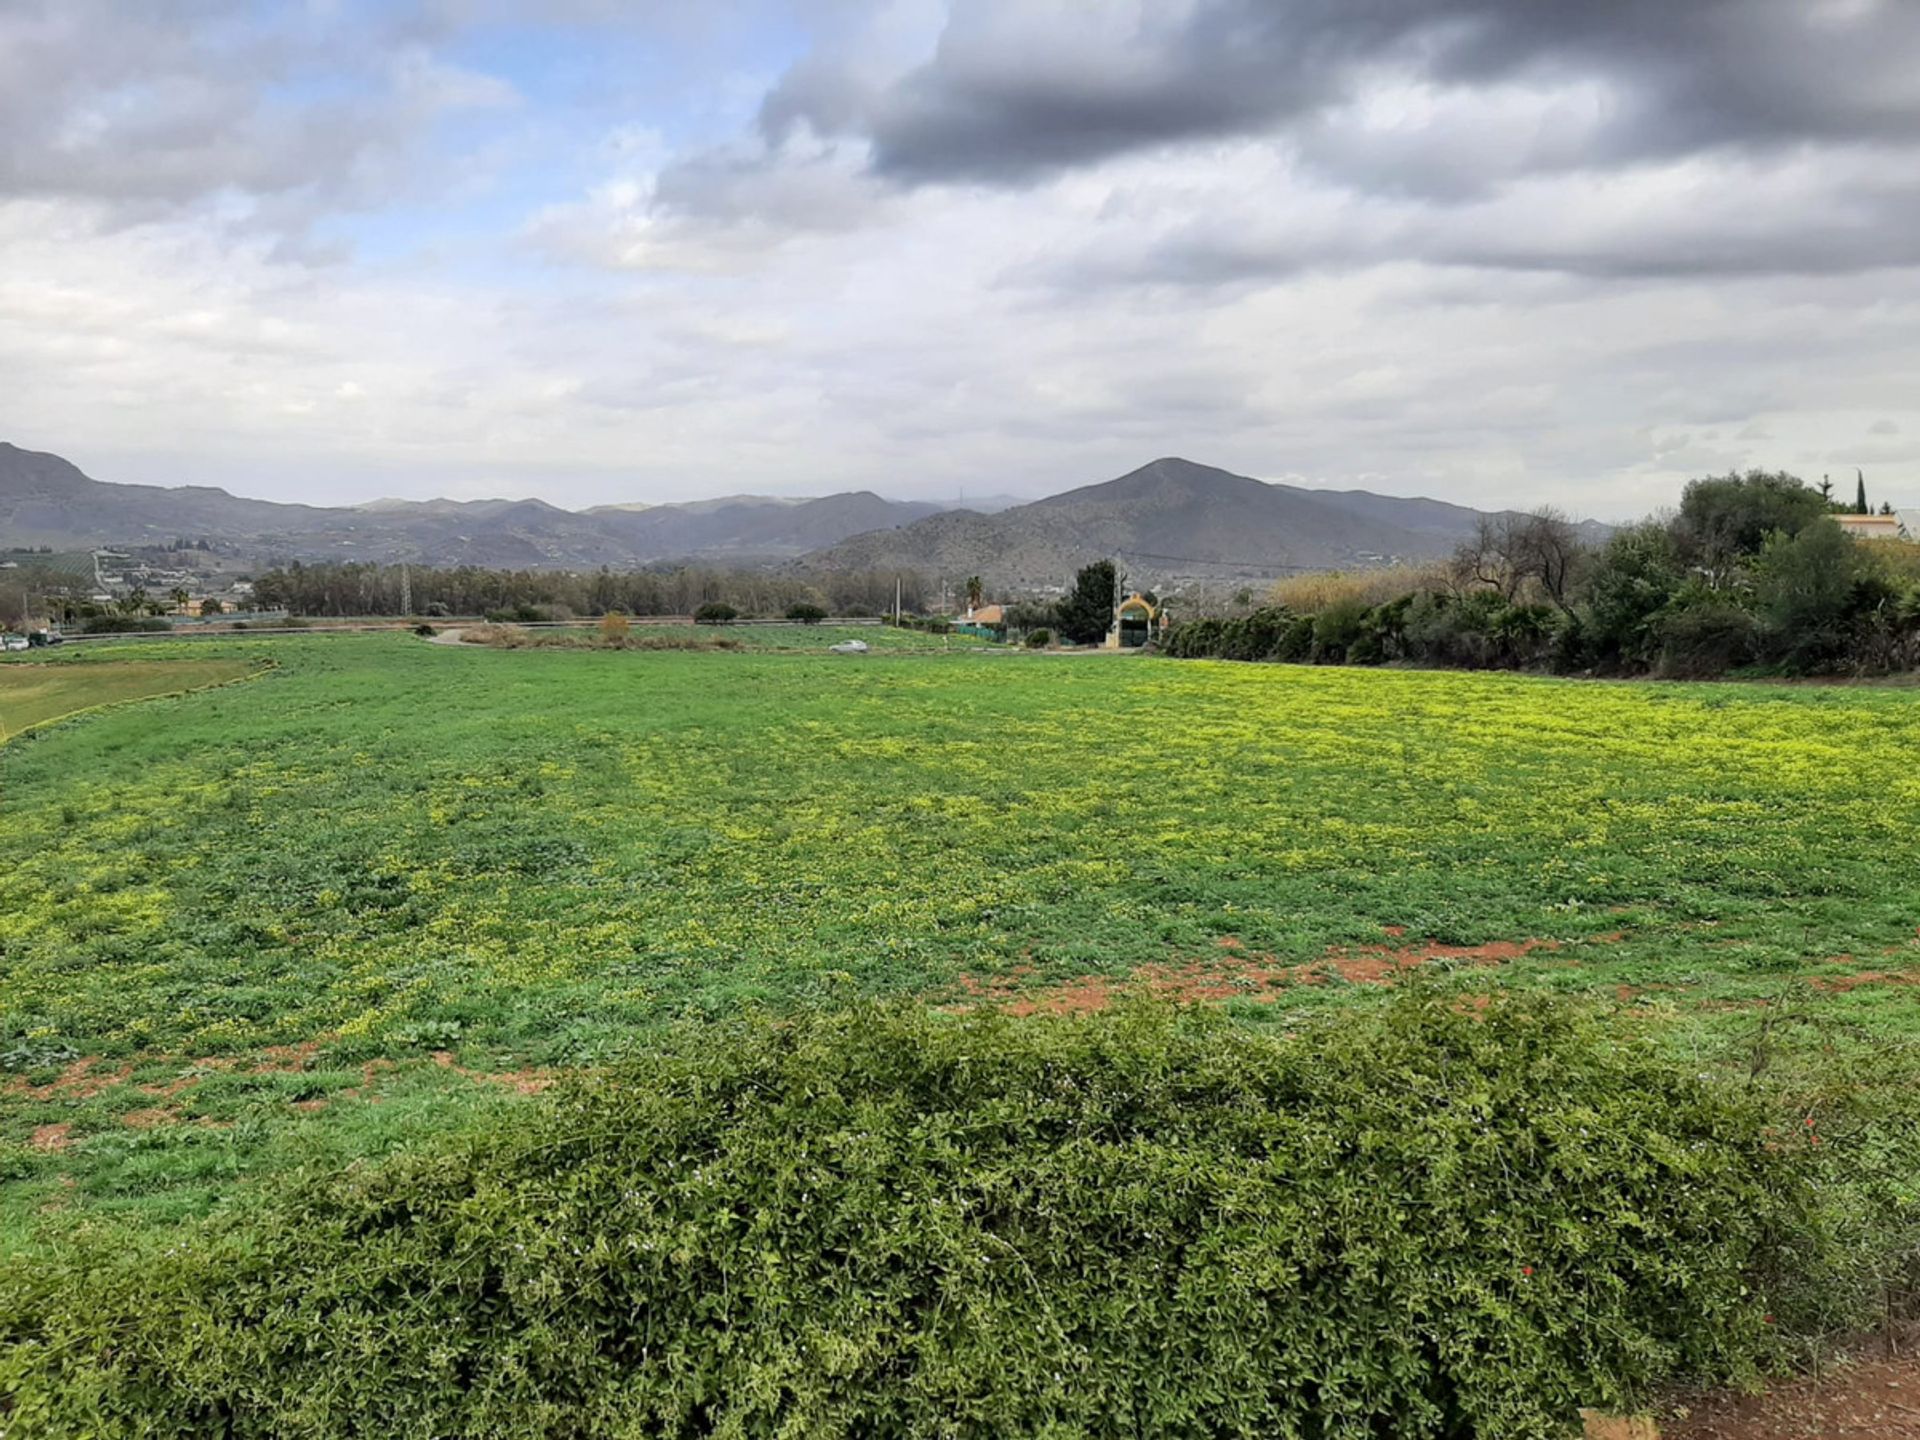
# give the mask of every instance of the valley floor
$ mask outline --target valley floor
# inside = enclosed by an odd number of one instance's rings
[[[886,632],[893,649],[852,661],[825,653],[833,629],[745,636],[740,653],[496,651],[402,635],[102,648],[0,673],[111,692],[189,689],[272,656],[277,667],[252,683],[96,712],[0,749],[0,1246],[28,1248],[86,1218],[142,1225],[208,1209],[280,1167],[380,1152],[646,1041],[649,1028],[672,1019],[894,994],[1017,1010],[1102,1007],[1133,991],[1221,1002],[1249,1024],[1377,1002],[1389,985],[1416,973],[1471,997],[1497,986],[1535,987],[1592,1000],[1624,1031],[1713,1065],[1827,1084],[1833,1055],[1899,1070],[1920,1036],[1920,709],[1909,692],[1749,685],[1593,685],[1509,676],[1143,662],[1067,667],[1036,657],[950,650],[939,639]],[[162,676],[125,691],[120,663]]]

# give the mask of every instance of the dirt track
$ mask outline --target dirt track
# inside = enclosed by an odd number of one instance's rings
[[[1896,1358],[1867,1358],[1830,1370],[1825,1376],[1783,1383],[1756,1397],[1717,1396],[1693,1403],[1685,1417],[1670,1419],[1660,1427],[1663,1440],[1868,1440],[1920,1440],[1920,1355],[1908,1353]]]

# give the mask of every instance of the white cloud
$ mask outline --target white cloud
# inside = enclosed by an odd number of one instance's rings
[[[211,482],[285,499],[536,492],[561,503],[866,487],[901,496],[1064,489],[1173,452],[1262,476],[1623,517],[1669,502],[1688,474],[1753,464],[1839,469],[1848,453],[1920,479],[1920,152],[1898,137],[1854,132],[1787,145],[1624,143],[1621,117],[1644,100],[1630,67],[1532,66],[1485,77],[1426,74],[1399,53],[1354,67],[1362,81],[1295,118],[1224,129],[1171,101],[1173,133],[1117,138],[1089,125],[1131,93],[1164,92],[1214,50],[1159,51],[1206,2],[974,7],[945,38],[937,0],[835,4],[815,21],[820,44],[756,105],[750,88],[716,101],[737,127],[719,138],[635,97],[583,121],[528,86],[472,68],[425,22],[398,30],[352,70],[376,101],[368,115],[327,134],[321,101],[262,98],[309,62],[212,0],[194,25],[152,18],[85,51],[101,0],[76,0],[78,20],[48,6],[0,11],[0,188],[0,437],[67,453],[106,479]],[[1075,100],[1077,154],[1005,177],[879,167],[878,106],[937,57],[941,76],[984,85],[1010,48],[1025,58],[1001,78],[1034,104],[1106,54],[1099,94]],[[414,250],[401,240],[364,259],[329,224],[356,210],[412,215],[473,184],[468,156],[425,143],[449,109],[501,119],[554,175]],[[1856,132],[1907,97],[1885,65],[1848,101]],[[1822,20],[1849,46],[1874,12],[1857,8]],[[719,80],[765,71],[764,56],[743,56]]]

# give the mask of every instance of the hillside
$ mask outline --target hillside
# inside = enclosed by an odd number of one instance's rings
[[[1080,488],[991,515],[950,511],[889,532],[860,535],[802,558],[801,568],[820,570],[895,568],[950,575],[979,573],[995,586],[1057,585],[1088,559],[1119,553],[1133,578],[1143,583],[1190,579],[1271,578],[1294,570],[1361,566],[1442,557],[1470,534],[1482,511],[1429,499],[1393,497],[1364,491],[1322,491],[1268,483],[1176,458],[1165,458],[1114,480]]]
[[[60,457],[0,442],[0,547],[47,545],[66,550],[165,544],[176,539],[206,537],[263,561],[282,558],[399,561],[427,564],[525,568],[630,567],[679,558],[745,563],[796,556],[859,534],[917,521],[940,509],[931,503],[891,501],[866,491],[809,499],[739,496],[680,505],[611,506],[575,513],[538,500],[414,501],[385,500],[358,507],[319,507],[244,499],[217,488],[109,484],[94,479]]]
[[[1161,459],[1125,476],[990,513],[887,499],[866,490],[812,498],[735,495],[679,504],[618,504],[575,512],[535,499],[379,501],[356,507],[320,507],[245,499],[216,488],[109,484],[95,480],[62,458],[0,442],[0,545],[78,550],[133,547],[203,537],[248,560],[366,560],[507,568],[629,568],[678,559],[745,566],[789,562],[805,573],[900,569],[953,577],[979,573],[995,586],[1057,586],[1090,557],[1118,554],[1139,583],[1258,580],[1305,568],[1362,566],[1443,556],[1471,532],[1480,512],[1442,501],[1275,485],[1180,459]]]

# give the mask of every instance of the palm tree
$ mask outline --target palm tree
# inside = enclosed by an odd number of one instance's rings
[[[984,586],[981,576],[975,575],[966,579],[965,586],[969,611],[979,609],[984,593]]]

